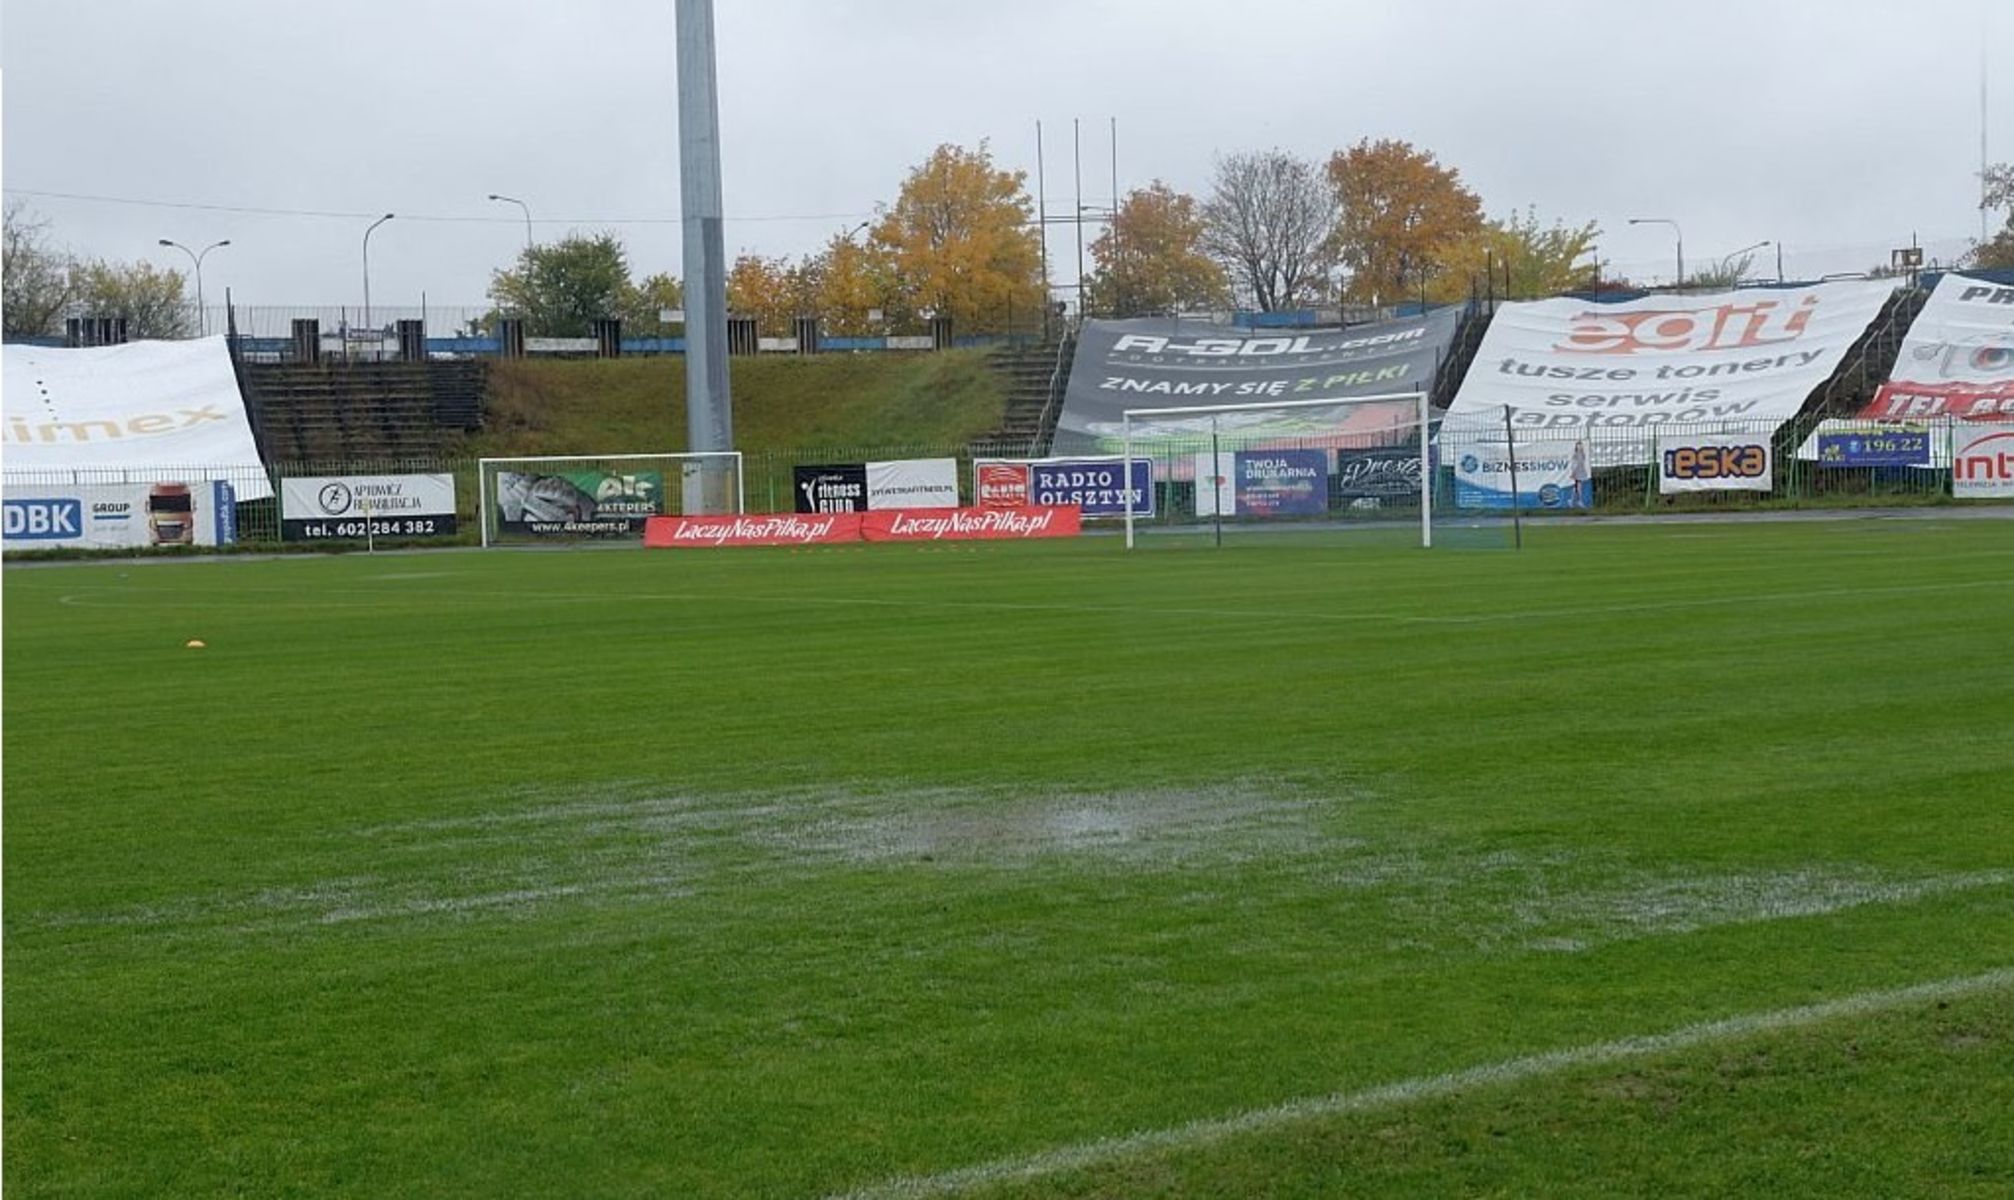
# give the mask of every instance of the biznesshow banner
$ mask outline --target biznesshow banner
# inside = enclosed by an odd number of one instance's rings
[[[1459,448],[1454,454],[1456,504],[1462,508],[1587,508],[1592,500],[1591,474],[1587,444],[1583,441],[1550,440],[1518,443],[1514,465],[1503,444],[1478,441]]]
[[[794,507],[798,513],[852,512],[901,508],[958,507],[957,462],[952,457],[845,464],[803,465],[794,468]]]
[[[1923,419],[1947,416],[1970,421],[2014,421],[2014,288],[1946,272],[1909,329],[1888,382],[1883,384],[1859,418],[1873,420]]]
[[[495,485],[501,531],[530,536],[624,536],[640,533],[649,517],[663,513],[664,495],[662,475],[659,471],[612,472],[594,468],[574,468],[542,473],[499,471]]]
[[[987,539],[992,540],[1075,536],[1081,532],[1080,512],[1074,507],[1026,507],[1010,508],[920,508],[804,515],[780,514],[746,516],[663,516],[650,518],[645,530],[645,546],[655,548],[739,546],[792,546],[835,543]]]
[[[71,349],[10,344],[4,350],[4,421],[0,421],[0,438],[8,471],[82,472],[113,467],[133,479],[184,482],[230,479],[238,500],[260,500],[272,496],[223,337],[181,341],[146,341],[103,347]]]
[[[1440,364],[1445,358],[1461,313],[1448,306],[1421,316],[1340,329],[1259,331],[1189,319],[1157,318],[1085,322],[1078,339],[1053,445],[1075,453],[1110,453],[1122,450],[1126,410],[1335,398],[1431,389]],[[1331,445],[1370,445],[1417,432],[1415,406],[1404,401],[1298,412],[1293,409],[1221,415],[1213,420],[1224,435],[1323,438]],[[1134,437],[1148,439],[1211,434],[1213,417],[1133,418]]]
[[[974,460],[974,497],[979,508],[1076,506],[1086,518],[1123,516],[1128,510],[1127,489],[1132,490],[1131,511],[1137,516],[1155,516],[1155,493],[1151,484],[1152,464],[1144,459],[1134,459],[1128,472],[1120,458],[1095,458],[1014,460]]]
[[[1953,496],[1957,498],[2005,499],[2014,497],[2014,428],[2004,424],[1958,423],[1951,428]]]
[[[1719,490],[1744,490],[1768,492],[1772,489],[1773,455],[1769,436],[1755,434],[1697,434],[1658,443],[1659,493],[1670,494]]]
[[[282,540],[382,537],[446,537],[456,533],[455,481],[452,473],[285,478],[281,483]]]
[[[1501,420],[1507,407],[1514,430],[1567,439],[1602,433],[1593,446],[1601,466],[1648,463],[1653,439],[1626,436],[1667,424],[1696,425],[1725,421],[1773,428],[1799,411],[1812,391],[1829,377],[1893,292],[1892,283],[1860,281],[1694,295],[1656,295],[1612,305],[1565,298],[1502,305],[1497,311],[1449,412],[1450,419]]]
[[[8,549],[44,549],[61,548],[120,549],[185,545],[206,546],[230,544],[236,540],[234,489],[223,481],[165,482],[148,483],[46,486],[36,485],[7,485],[4,490],[4,539]]]

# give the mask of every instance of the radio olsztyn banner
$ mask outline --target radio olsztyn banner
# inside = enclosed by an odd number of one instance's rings
[[[213,479],[229,480],[239,501],[263,499],[272,495],[223,337],[180,341],[144,341],[111,346],[73,349],[11,344],[4,351],[4,417],[0,425],[7,471],[18,478],[28,472],[83,472],[116,468],[128,479],[185,482]]]
[[[1339,329],[1305,330],[1255,330],[1190,319],[1156,318],[1085,322],[1077,342],[1054,442],[1061,453],[1113,453],[1123,448],[1126,410],[1329,399],[1431,389],[1461,315],[1452,305],[1421,316]],[[1131,423],[1134,437],[1146,440],[1210,435],[1213,425],[1223,436],[1311,439],[1319,437],[1334,445],[1376,445],[1417,435],[1415,401],[1403,400],[1326,409],[1285,409],[1166,418],[1136,412]]]
[[[2014,421],[2014,287],[1946,272],[1909,328],[1888,382],[1882,385],[1871,403],[1859,415],[1861,419],[1887,420],[1949,417],[1972,421]]]
[[[974,461],[975,496],[978,507],[1075,506],[1085,518],[1123,516],[1128,510],[1127,490],[1130,483],[1132,513],[1136,516],[1155,516],[1155,494],[1151,484],[1152,464],[1142,458],[1133,459],[1130,472],[1123,469],[1121,458],[1099,458]]]
[[[1655,295],[1613,305],[1568,298],[1505,304],[1497,310],[1449,412],[1450,417],[1500,420],[1507,406],[1514,432],[1531,436],[1592,438],[1591,452],[1602,466],[1648,463],[1654,447],[1649,431],[1664,425],[1710,427],[1724,423],[1759,433],[1771,431],[1800,410],[1812,391],[1830,376],[1894,291],[1892,283],[1861,281],[1692,295]]]
[[[281,482],[282,540],[383,537],[424,538],[452,536],[456,531],[455,482],[452,474],[287,477]]]

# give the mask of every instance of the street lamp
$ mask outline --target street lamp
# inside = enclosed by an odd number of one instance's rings
[[[202,260],[212,250],[231,245],[230,241],[226,239],[208,245],[199,253],[182,244],[164,238],[158,240],[159,245],[179,249],[191,257],[196,284],[199,320],[199,335],[207,336],[207,312],[204,305],[202,275]]]
[[[529,252],[533,247],[532,218],[527,204],[523,201],[514,197],[493,193],[486,196],[490,201],[514,203],[520,207],[524,215],[526,234],[526,247]]]
[[[364,328],[371,328],[370,282],[368,248],[371,233],[382,224],[394,218],[395,214],[389,212],[372,223],[366,230],[363,239]]]
[[[1731,271],[1734,260],[1759,249],[1767,247],[1773,243],[1766,239],[1742,248],[1727,255],[1720,260],[1720,275],[1725,276]]]
[[[1662,224],[1671,226],[1675,232],[1676,242],[1677,274],[1675,286],[1683,287],[1685,280],[1682,231],[1675,220],[1664,218],[1630,218],[1627,223],[1631,225],[1648,224]]]

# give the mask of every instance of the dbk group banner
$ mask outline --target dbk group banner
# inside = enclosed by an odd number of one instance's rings
[[[281,481],[282,540],[382,537],[446,537],[456,533],[455,481],[452,474],[412,474],[400,475],[293,477]]]
[[[9,484],[4,488],[4,541],[9,550],[64,548],[117,549],[175,546],[214,546],[236,541],[235,497],[230,484],[219,481],[165,482],[150,483],[46,486]]]
[[[1591,473],[1587,445],[1584,441],[1556,440],[1521,442],[1516,446],[1515,487],[1513,491],[1513,462],[1503,443],[1479,440],[1449,447],[1455,471],[1455,499],[1460,508],[1588,508],[1592,501]]]
[[[1953,495],[1957,498],[2005,499],[2014,497],[2014,426],[1979,423],[1957,423],[1952,430],[1952,469]]]
[[[1137,516],[1155,515],[1151,462],[1136,457],[1127,471],[1121,458],[1095,458],[1019,460],[977,460],[974,464],[974,494],[979,508],[1076,506],[1085,518],[1123,516],[1128,509],[1127,488],[1131,489],[1131,511]]]
[[[0,421],[0,436],[8,471],[88,472],[94,469],[119,469],[129,478],[185,483],[229,478],[240,501],[272,496],[223,337],[181,341],[146,341],[80,350],[12,344],[4,350],[4,421]]]
[[[615,472],[592,468],[573,468],[544,473],[498,471],[495,484],[500,528],[507,532],[537,536],[627,536],[642,532],[649,517],[664,513],[664,492],[661,471]]]
[[[1768,492],[1772,490],[1773,455],[1769,436],[1750,434],[1700,434],[1658,441],[1659,492],[1665,494],[1718,490],[1742,490]]]
[[[2014,288],[1946,272],[1909,329],[1889,381],[1881,386],[1871,403],[1859,414],[1861,419],[1887,420],[1950,417],[1971,421],[2014,421]]]
[[[1497,310],[1448,416],[1500,421],[1506,407],[1516,432],[1565,437],[1727,421],[1771,429],[1798,413],[1813,390],[1830,376],[1894,291],[1891,283],[1862,281],[1693,295],[1656,295],[1612,305],[1565,298],[1506,304]],[[1634,465],[1649,461],[1652,439],[1603,436],[1596,443],[1604,465]]]

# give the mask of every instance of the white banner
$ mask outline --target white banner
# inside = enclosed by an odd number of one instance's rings
[[[1957,498],[2014,498],[2014,428],[2006,424],[1956,423],[1951,431],[1953,496]]]
[[[1660,494],[1723,490],[1742,490],[1766,492],[1772,491],[1773,457],[1770,436],[1762,434],[1690,434],[1657,440],[1659,484]]]
[[[272,496],[222,336],[183,341],[145,341],[105,347],[70,349],[9,344],[4,352],[4,417],[0,429],[8,472],[68,472],[116,469],[137,480],[230,479],[240,501]]]
[[[4,489],[4,539],[8,550],[65,548],[118,549],[184,545],[211,546],[235,542],[235,502],[230,484],[215,481],[167,482],[91,485],[6,485]]]
[[[1503,440],[1476,438],[1460,442],[1443,441],[1454,466],[1456,507],[1474,509],[1549,509],[1588,508],[1592,502],[1591,470],[1587,442],[1575,440],[1518,441],[1514,467]]]
[[[1194,471],[1195,487],[1194,516],[1235,516],[1235,453],[1228,451],[1217,452],[1212,463],[1213,453],[1206,451],[1194,455]]]
[[[874,510],[908,508],[959,508],[957,460],[953,458],[935,458],[866,463],[867,509]]]
[[[1883,384],[1868,407],[1859,414],[1862,419],[1917,419],[1949,416],[1964,420],[2014,421],[2014,288],[1946,272],[1909,329],[1888,383]]]
[[[296,477],[281,481],[283,540],[338,538],[452,536],[456,531],[455,481],[452,474],[411,474],[399,475]]]
[[[1601,465],[1646,464],[1653,450],[1650,437],[1630,438],[1626,433],[1670,424],[1698,426],[1722,421],[1777,425],[1799,412],[1812,391],[1829,377],[1893,292],[1892,283],[1860,281],[1694,295],[1655,295],[1613,305],[1563,298],[1499,306],[1451,407],[1450,417],[1498,421],[1510,407],[1513,427],[1521,433],[1571,437],[1598,432],[1593,447]]]

